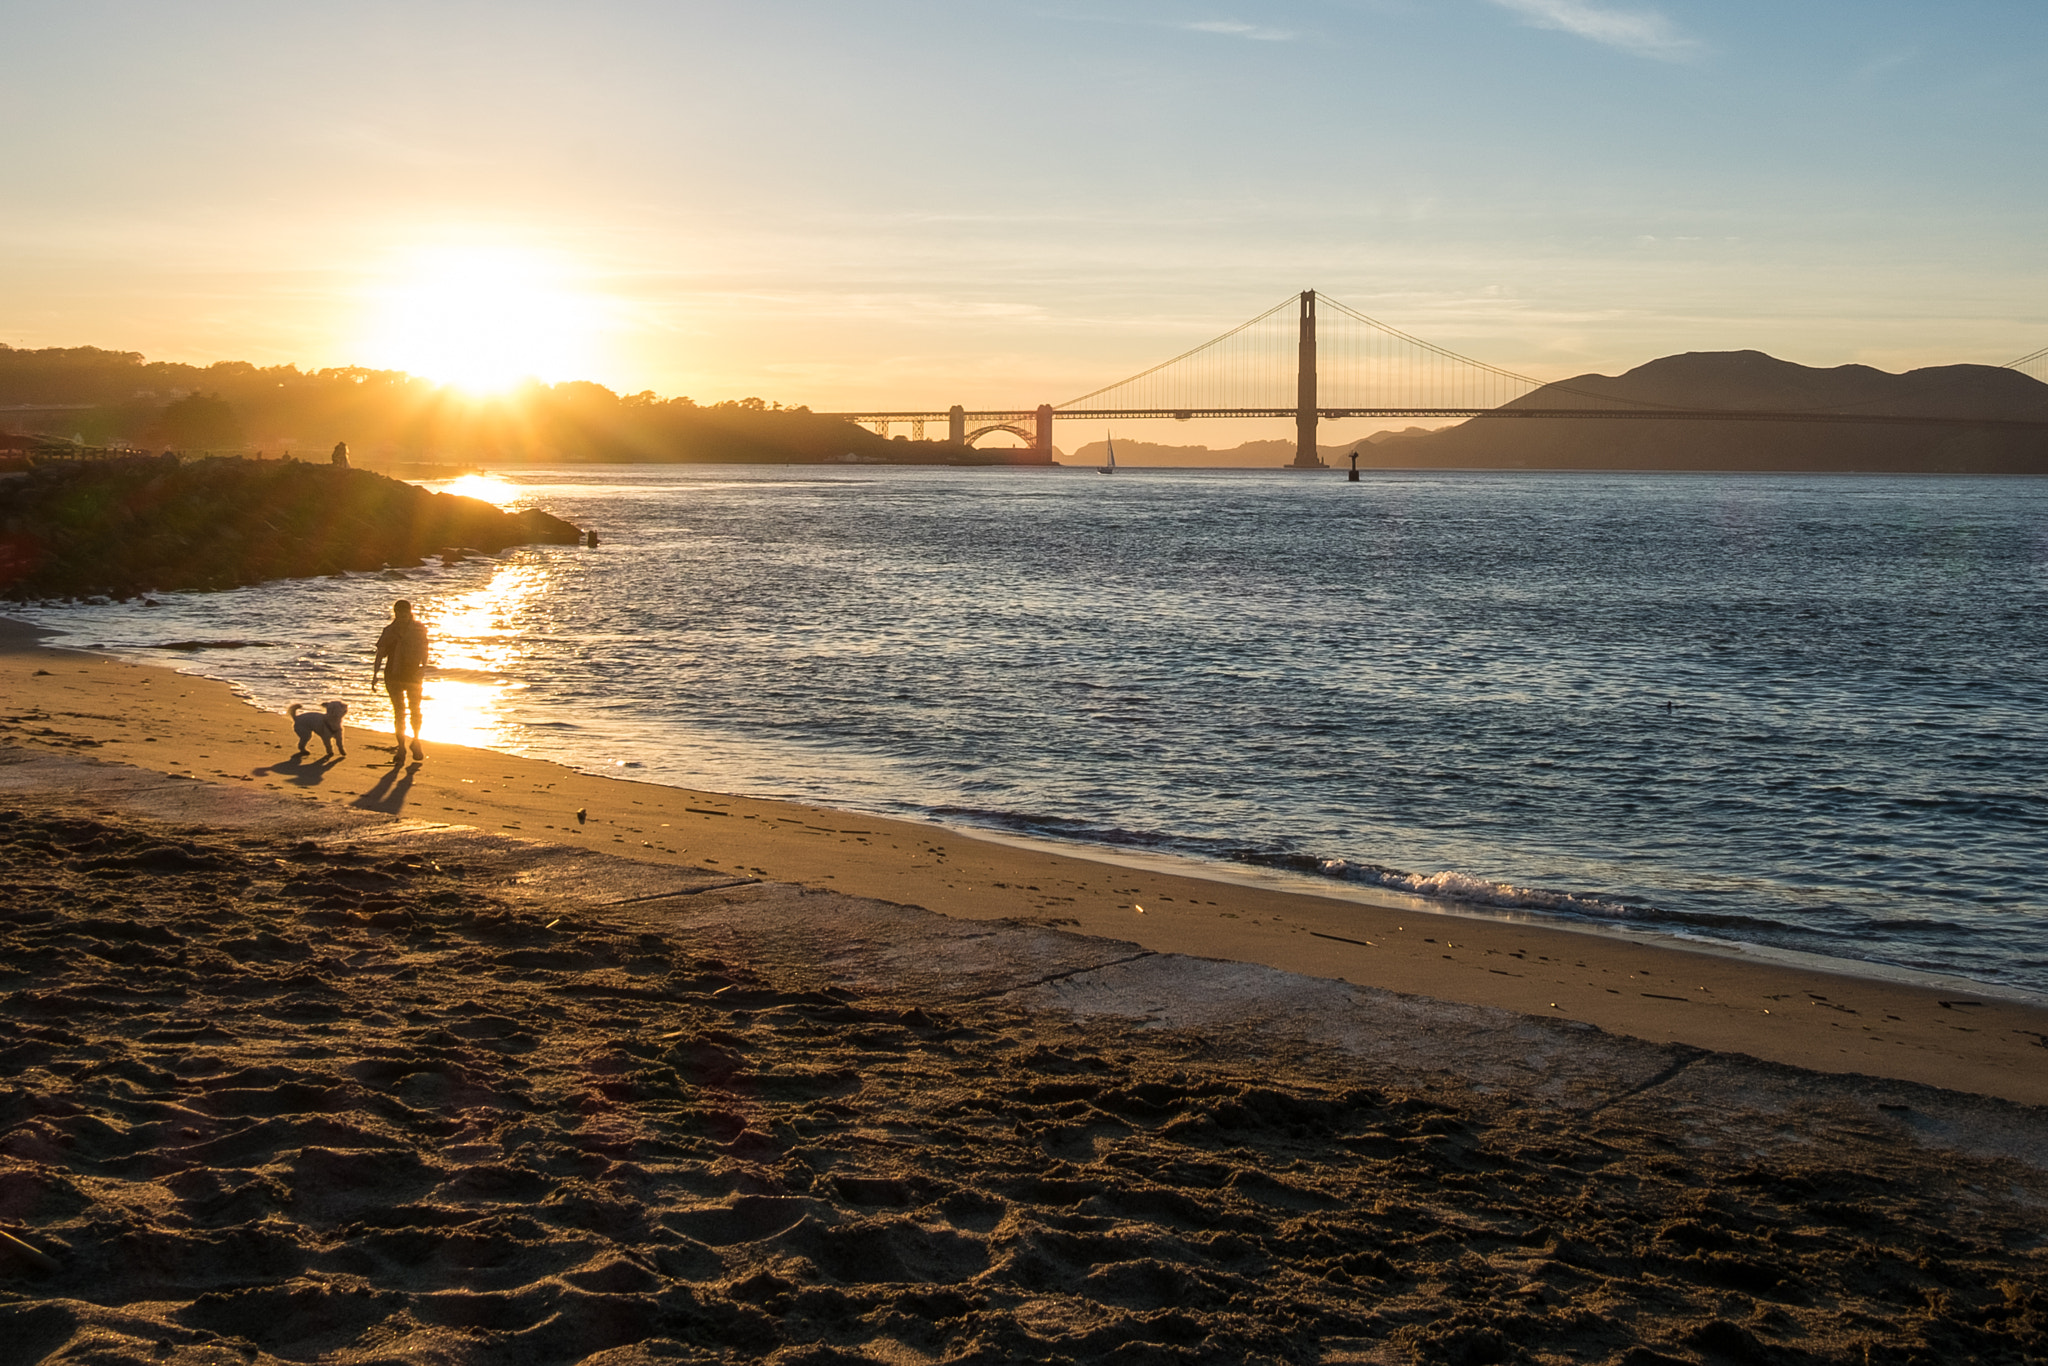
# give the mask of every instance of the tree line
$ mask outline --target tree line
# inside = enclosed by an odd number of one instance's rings
[[[0,422],[101,446],[126,445],[140,449],[249,450],[319,459],[339,440],[368,457],[489,462],[776,462],[833,460],[843,455],[902,455],[904,445],[842,420],[754,398],[707,404],[645,392],[624,395],[590,382],[526,383],[501,396],[477,397],[401,371],[348,367],[313,370],[230,361],[200,367],[92,347],[28,349],[0,345],[0,409]]]

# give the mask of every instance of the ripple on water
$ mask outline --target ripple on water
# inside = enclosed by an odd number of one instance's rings
[[[443,671],[430,688],[429,725],[444,739],[521,749],[592,769],[639,762],[649,778],[1287,870],[1523,910],[1871,958],[2048,991],[2048,901],[2038,884],[2048,845],[2048,633],[2048,481],[2022,480],[1376,473],[1356,484],[1274,472],[1144,472],[1111,482],[1077,472],[590,467],[503,473],[493,494],[601,529],[603,549],[531,548],[503,559],[408,570],[404,589],[434,626]],[[385,703],[367,689],[367,650],[394,586],[374,574],[127,604],[28,611],[41,622],[239,683],[269,706],[316,695],[349,699],[374,726]],[[269,640],[270,648],[165,651],[176,640]]]

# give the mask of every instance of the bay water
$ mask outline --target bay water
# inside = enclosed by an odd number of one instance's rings
[[[17,613],[88,644],[231,680],[264,706],[345,697],[363,724],[382,725],[387,704],[368,687],[369,649],[394,597],[412,598],[436,638],[427,738],[483,744],[649,781],[804,801],[1109,849],[1201,859],[1220,871],[1264,869],[1508,914],[1707,938],[1948,974],[2027,994],[2048,986],[2048,479],[1391,472],[1361,478],[1279,471],[577,466],[506,471],[448,486],[513,507],[539,506],[599,532],[597,548],[534,547],[456,564],[116,603],[35,606]]]

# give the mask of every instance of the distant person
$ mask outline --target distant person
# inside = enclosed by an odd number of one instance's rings
[[[409,709],[413,739],[409,750],[415,761],[425,758],[421,741],[424,672],[428,662],[428,638],[424,626],[413,617],[411,603],[404,599],[393,603],[392,620],[383,630],[376,644],[371,686],[375,687],[381,670],[391,703],[394,721],[394,763],[402,762],[406,755],[405,726]]]
[[[337,467],[346,468],[350,467],[348,448],[345,441],[339,441],[334,447],[331,456],[331,464]]]

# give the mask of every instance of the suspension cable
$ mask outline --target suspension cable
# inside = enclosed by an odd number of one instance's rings
[[[1335,330],[1326,339],[1327,358],[1335,364],[1330,391],[1366,384],[1365,371],[1394,366],[1393,387],[1412,400],[1424,388],[1431,403],[1331,403],[1328,407],[1441,406],[1449,399],[1471,397],[1454,378],[1458,371],[1524,387],[1524,399],[1533,391],[1592,400],[1602,405],[1674,412],[1697,411],[1697,406],[1622,397],[1559,382],[1546,382],[1451,350],[1389,325],[1327,295],[1317,295],[1319,304],[1405,346],[1391,353]],[[1249,345],[1216,350],[1297,303],[1299,295],[1291,295],[1261,313],[1195,347],[1130,376],[1054,406],[1058,412],[1153,378],[1187,361],[1202,358],[1189,376],[1149,406],[1175,409],[1241,405],[1256,394],[1276,401],[1251,406],[1292,407],[1280,398],[1282,380],[1292,358],[1291,340],[1272,331],[1247,338]],[[1864,401],[1787,410],[1787,414],[1844,410],[1873,406],[1886,400]],[[2048,358],[2046,346],[2001,367],[2017,370]],[[1463,409],[1503,406],[1488,394],[1486,403],[1455,405]],[[1199,392],[1188,398],[1184,387],[1190,380]],[[1213,392],[1218,384],[1230,391],[1227,395]]]
[[[1253,318],[1198,346],[1131,376],[1055,406],[1056,410],[1070,407],[1153,375],[1229,339],[1263,321],[1298,301],[1299,295],[1287,298]]]

